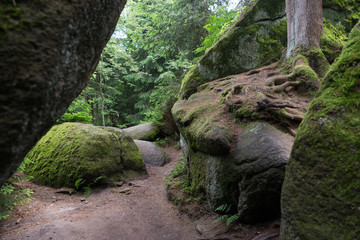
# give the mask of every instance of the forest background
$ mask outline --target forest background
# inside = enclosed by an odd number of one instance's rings
[[[222,34],[237,18],[239,14],[251,0],[197,0],[195,5],[193,0],[129,0],[121,16],[113,35],[103,51],[100,62],[87,87],[80,96],[76,98],[63,116],[57,122],[80,122],[124,128],[146,122],[160,122],[164,110],[176,101],[182,78],[191,66],[197,62]]]

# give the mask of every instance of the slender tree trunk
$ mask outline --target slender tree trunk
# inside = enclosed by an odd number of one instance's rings
[[[101,112],[102,120],[102,124],[105,128],[105,124],[104,109],[104,95],[102,89],[102,84],[103,80],[102,75],[102,66],[103,58],[101,55],[101,59],[100,74],[100,81],[99,86],[101,98]]]
[[[296,50],[299,48],[309,49],[314,46],[319,48],[320,44],[320,37],[323,32],[322,7],[322,0],[286,0],[287,27],[288,31],[288,36],[287,57],[290,58],[296,56]]]

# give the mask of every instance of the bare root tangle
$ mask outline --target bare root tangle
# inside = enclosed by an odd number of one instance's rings
[[[276,76],[269,78],[265,81],[265,85],[267,86],[280,85],[284,83],[289,80],[292,76],[292,74],[287,74],[289,75],[282,75]]]
[[[287,110],[283,111],[280,113],[279,114],[287,119],[294,121],[301,122],[303,120],[303,116],[297,115],[292,114],[288,112],[286,111]]]
[[[287,87],[292,86],[297,86],[301,84],[301,81],[286,81],[286,82],[280,85],[273,88],[274,92],[276,92],[277,93],[282,91],[286,89]]]
[[[258,69],[252,69],[254,70],[250,70],[249,73],[248,71],[246,75],[249,75],[247,76],[259,73],[261,71]]]
[[[257,101],[258,106],[261,108],[286,108],[284,107],[291,108],[298,108],[290,104],[281,104],[273,103],[269,102],[266,98],[264,99],[259,100],[261,101]]]

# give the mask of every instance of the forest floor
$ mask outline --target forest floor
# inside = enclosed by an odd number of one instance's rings
[[[173,205],[166,197],[165,177],[174,169],[178,162],[180,150],[170,146],[162,148],[171,157],[171,162],[163,167],[148,167],[149,178],[141,180],[135,180],[130,183],[125,183],[120,187],[95,188],[89,198],[84,199],[84,194],[80,192],[71,195],[56,193],[56,189],[36,185],[30,182],[24,182],[22,187],[34,189],[33,200],[15,209],[13,215],[4,220],[0,220],[0,239],[7,240],[17,240],[21,239],[34,240],[66,240],[77,239],[98,240],[102,239],[117,240],[223,240],[231,239],[246,240],[269,240],[278,239],[279,227],[278,220],[254,226],[234,224],[228,227],[222,222],[213,223],[219,215],[210,212],[205,205],[195,202],[186,206],[186,211]],[[127,194],[121,192],[128,189]],[[186,212],[191,214],[191,219]]]

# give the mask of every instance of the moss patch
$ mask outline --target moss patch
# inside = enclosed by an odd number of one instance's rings
[[[56,187],[63,187],[61,186],[73,187],[76,180],[82,178],[90,183],[96,178],[103,175],[109,182],[114,178],[123,178],[128,170],[132,170],[144,174],[146,170],[139,151],[133,141],[115,130],[109,129],[105,130],[91,125],[75,123],[65,123],[53,127],[37,144],[29,153],[26,157],[30,160],[26,166],[26,172],[30,175],[34,176],[34,180],[39,183],[49,186]]]
[[[238,21],[228,30],[224,34],[206,53],[199,61],[197,65],[190,70],[183,80],[180,95],[182,99],[187,99],[191,94],[196,92],[196,88],[201,84],[223,77],[244,72],[275,61],[280,58],[282,49],[286,46],[286,33],[285,8],[285,2],[280,0],[271,0],[267,1],[254,1],[242,14]]]
[[[330,68],[317,95],[312,102],[304,120],[300,125],[291,156],[287,167],[285,180],[282,192],[282,239],[356,239],[360,234],[360,198],[359,194],[360,190],[360,133],[359,129],[360,117],[360,22],[350,34],[349,39],[339,57]]]
[[[192,149],[215,155],[223,154],[229,151],[231,147],[232,135],[228,127],[220,121],[224,112],[221,105],[218,102],[216,93],[204,91],[193,95],[187,100],[182,100],[177,102],[172,109],[172,113],[176,122],[177,122],[180,131],[185,138]]]

